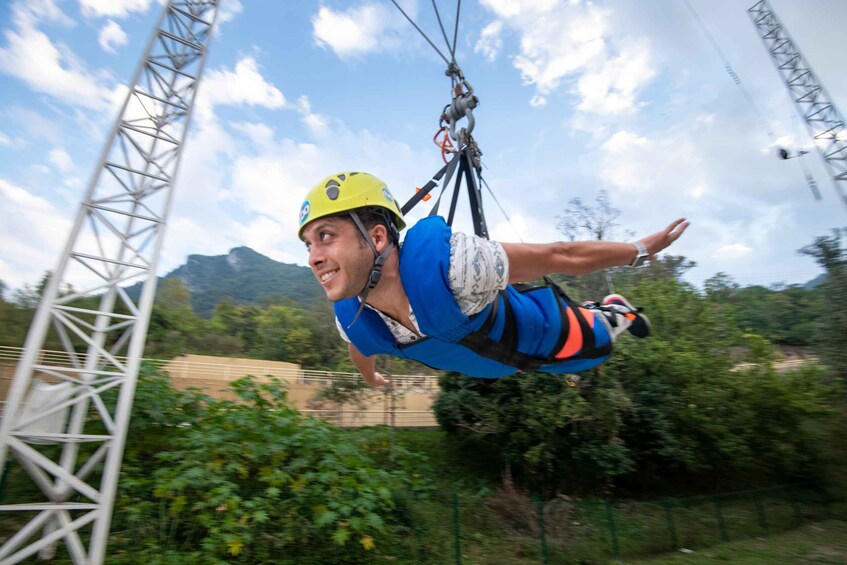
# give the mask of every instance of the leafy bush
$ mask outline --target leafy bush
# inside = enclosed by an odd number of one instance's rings
[[[419,458],[392,444],[387,431],[371,430],[366,433],[342,430],[320,421],[304,417],[288,403],[285,390],[277,382],[261,383],[249,377],[232,384],[241,401],[217,401],[192,393],[180,393],[166,387],[166,379],[154,374],[140,381],[133,424],[129,448],[121,482],[111,550],[115,564],[125,555],[128,562],[173,563],[362,563],[391,550],[386,541],[406,522],[406,497],[427,491],[428,483],[421,476]]]

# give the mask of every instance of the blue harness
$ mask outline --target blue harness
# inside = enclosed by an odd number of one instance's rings
[[[385,354],[415,360],[435,369],[458,372],[472,377],[501,378],[518,371],[538,371],[554,373],[570,373],[584,371],[603,363],[611,352],[611,340],[604,323],[591,324],[565,293],[550,280],[540,286],[510,285],[480,313],[469,316],[462,314],[449,286],[448,277],[451,229],[440,216],[429,216],[409,229],[400,251],[400,278],[424,338],[407,344],[397,344],[389,329],[375,311],[365,308],[356,322],[350,326],[361,304],[357,296],[334,303],[335,314],[353,344],[363,355]],[[565,358],[558,357],[571,332],[582,332],[582,348]]]

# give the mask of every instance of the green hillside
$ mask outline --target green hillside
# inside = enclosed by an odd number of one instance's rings
[[[278,302],[288,299],[307,309],[324,294],[309,268],[275,261],[247,247],[232,248],[228,254],[215,256],[190,255],[185,264],[167,274],[164,278],[177,278],[183,281],[191,292],[191,305],[198,315],[209,318],[216,304],[223,298],[229,298],[237,302],[258,303],[264,299]],[[131,296],[135,299],[140,292],[140,284],[127,289]]]

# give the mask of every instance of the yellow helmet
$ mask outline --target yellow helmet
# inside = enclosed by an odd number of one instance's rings
[[[300,209],[298,237],[302,237],[302,232],[307,224],[319,218],[333,215],[343,212],[369,206],[381,207],[392,213],[398,231],[404,228],[405,224],[399,204],[389,191],[385,182],[370,174],[358,172],[342,172],[323,179],[309,191]]]

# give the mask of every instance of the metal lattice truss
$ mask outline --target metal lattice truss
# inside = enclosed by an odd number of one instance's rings
[[[847,182],[847,133],[844,120],[840,113],[804,58],[766,1],[762,0],[747,10],[787,87],[791,96],[804,120],[818,150],[829,170],[842,202],[847,206],[847,192],[844,187]]]
[[[172,190],[219,1],[172,1],[166,6],[147,47],[84,198],[58,266],[44,292],[7,398],[0,434],[0,468],[8,481],[31,481],[31,488],[4,489],[1,512],[14,513],[13,521],[24,525],[0,546],[0,564],[16,563],[36,553],[48,558],[62,540],[75,563],[103,563],[119,470],[156,284],[156,270],[172,195]],[[59,361],[43,362],[37,357],[50,331],[62,342],[65,356]],[[141,295],[124,290],[137,282]]]

